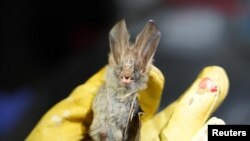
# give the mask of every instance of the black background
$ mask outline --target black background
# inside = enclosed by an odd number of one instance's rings
[[[148,1],[143,2],[128,0],[117,1],[113,0],[109,1],[94,0],[90,1],[81,1],[77,2],[71,1],[33,1],[29,0],[17,1],[1,0],[1,31],[0,60],[0,97],[4,106],[2,108],[5,113],[0,118],[4,122],[3,124],[6,129],[1,129],[0,140],[23,140],[28,134],[46,111],[52,106],[70,94],[75,87],[85,81],[107,63],[107,55],[109,50],[108,43],[108,33],[111,27],[120,19],[125,18],[129,29],[133,38],[149,19],[154,19],[162,33],[162,37],[155,58],[154,64],[161,69],[166,79],[160,110],[179,97],[184,90],[189,86],[203,68],[210,65],[218,65],[223,67],[227,71],[230,81],[230,89],[228,97],[214,115],[224,119],[226,123],[239,124],[250,124],[250,99],[249,90],[250,78],[249,74],[250,70],[250,51],[249,8],[249,1],[245,0],[232,0],[216,2],[214,0],[201,2],[194,0],[186,2],[181,0],[175,1],[168,0]],[[217,45],[209,45],[205,48],[195,49],[189,49],[185,44],[180,47],[175,47],[170,44],[165,44],[169,36],[170,32],[164,29],[168,26],[163,21],[172,21],[167,15],[181,11],[186,8],[192,9],[192,6],[199,10],[210,8],[215,10],[222,18],[224,22],[223,31],[223,43]],[[13,100],[21,91],[24,93],[19,104]],[[8,116],[8,113],[16,113],[16,116]],[[25,109],[18,106],[26,104]],[[181,41],[184,38],[178,38],[177,41]]]

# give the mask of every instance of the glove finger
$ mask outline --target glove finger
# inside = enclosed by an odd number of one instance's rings
[[[208,125],[225,125],[225,122],[221,119],[215,117],[211,117],[213,118],[210,118],[200,130],[193,136],[191,141],[207,141],[208,139]]]
[[[164,128],[160,134],[161,140],[165,141],[177,141],[190,140],[194,135],[204,124],[213,112],[215,111],[225,98],[228,92],[229,85],[229,81],[226,73],[223,68],[215,66],[211,66],[205,68],[199,75],[196,80],[186,92],[180,97],[179,102],[176,106],[171,118]]]
[[[77,87],[68,97],[57,104],[50,109],[41,119],[26,139],[26,141],[43,140],[41,141],[62,140],[79,140],[84,139],[87,133],[89,125],[92,119],[91,107],[93,98],[103,83],[103,77],[105,72],[105,68],[103,68],[83,84]]]
[[[160,102],[162,93],[164,86],[164,77],[162,73],[159,69],[154,66],[152,66],[149,76],[148,85],[148,87],[144,90],[140,92],[138,97],[140,106],[144,113],[145,113],[141,120],[143,120],[147,119],[151,117],[157,112]]]

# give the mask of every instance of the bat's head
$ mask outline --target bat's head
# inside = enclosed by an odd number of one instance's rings
[[[136,38],[135,44],[129,41],[129,34],[127,30],[126,25],[124,19],[115,25],[111,30],[109,35],[110,47],[111,51],[109,57],[109,64],[115,71],[115,75],[117,78],[120,85],[129,88],[133,88],[139,85],[142,81],[147,75],[152,64],[152,60],[159,42],[161,34],[155,24],[152,20],[148,21],[147,23],[141,32]]]

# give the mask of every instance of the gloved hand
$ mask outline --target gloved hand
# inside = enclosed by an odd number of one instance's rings
[[[229,84],[228,78],[225,72],[222,68],[215,66],[211,66],[205,68],[189,88],[183,93],[181,97],[157,114],[156,113],[159,105],[162,92],[164,85],[164,78],[160,70],[155,67],[153,67],[150,73],[147,89],[140,92],[139,97],[140,108],[146,113],[141,116],[141,141],[171,141],[206,140],[206,124],[224,124],[223,120],[218,119],[214,117],[207,122],[211,115],[219,106],[227,95]],[[105,71],[105,68],[103,68],[86,82],[78,87],[66,98],[50,109],[42,118],[26,139],[26,141],[70,141],[87,140],[88,136],[88,130],[92,120],[92,116],[91,105],[94,97],[103,83],[103,79]]]

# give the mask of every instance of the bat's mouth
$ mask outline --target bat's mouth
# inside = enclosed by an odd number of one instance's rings
[[[122,83],[125,84],[131,84],[134,80],[134,78],[127,76],[121,76],[120,78]]]

